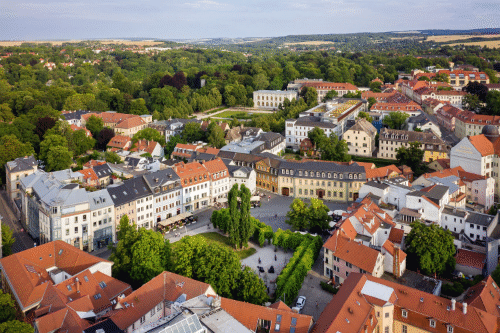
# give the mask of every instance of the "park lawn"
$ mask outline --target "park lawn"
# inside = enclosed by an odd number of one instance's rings
[[[205,233],[201,233],[191,237],[200,237],[205,239],[207,243],[218,243],[233,250],[237,253],[240,258],[240,260],[244,259],[256,253],[256,249],[252,247],[246,248],[248,249],[240,250],[236,251],[231,244],[230,239],[227,237],[216,232],[209,232]],[[175,246],[175,243],[172,245]]]
[[[223,118],[232,118],[234,117],[238,119],[250,119],[259,115],[255,114],[249,115],[248,112],[242,111],[224,111],[224,112],[214,115],[214,117]]]
[[[213,114],[213,113],[227,109],[229,107],[221,107],[210,111],[206,111],[205,114]]]

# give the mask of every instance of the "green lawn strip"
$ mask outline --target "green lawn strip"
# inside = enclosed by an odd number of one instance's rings
[[[207,243],[218,243],[223,246],[230,248],[237,253],[241,260],[246,258],[256,253],[256,249],[251,247],[243,250],[236,251],[232,245],[229,238],[216,232],[209,232],[198,234],[191,237],[200,237],[205,239]],[[171,247],[175,248],[175,243],[173,243]]]
[[[388,165],[396,164],[399,162],[396,160],[391,160],[375,158],[365,157],[352,156],[352,160],[354,161],[370,163],[374,163],[377,167],[389,166]]]
[[[205,112],[205,114],[213,114],[213,113],[221,111],[226,109],[229,107],[222,107],[209,111]]]

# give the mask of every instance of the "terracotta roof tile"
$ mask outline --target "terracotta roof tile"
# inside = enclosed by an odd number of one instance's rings
[[[459,249],[457,255],[455,256],[456,264],[464,266],[472,267],[477,269],[482,270],[485,264],[486,260],[486,255],[482,253],[479,253],[463,249]]]
[[[491,155],[495,153],[493,145],[485,136],[481,134],[482,135],[471,136],[470,135],[469,140],[473,146],[477,149],[482,156],[487,156]]]
[[[391,231],[390,231],[388,240],[392,242],[392,243],[401,244],[403,240],[404,235],[404,231],[403,229],[391,228]]]
[[[398,176],[402,174],[401,170],[394,165],[391,165],[387,166],[374,169],[365,169],[366,171],[366,176],[367,180],[374,179],[382,179],[394,177]]]
[[[282,309],[273,307],[266,307],[229,299],[225,298],[221,298],[221,308],[250,330],[256,331],[258,319],[267,320],[272,322],[269,332],[270,333],[278,332],[275,328],[276,319],[277,315],[281,315],[281,322],[279,332],[283,332],[288,332],[292,326],[292,318],[296,318],[295,333],[307,333],[312,325],[313,323],[313,318],[307,315],[294,313],[290,308],[286,309]]]
[[[217,179],[228,178],[229,174],[227,166],[224,163],[221,158],[217,158],[217,159],[210,161],[204,162],[202,165],[208,170],[213,180],[214,174],[217,174],[226,171],[226,176],[221,176]]]
[[[383,245],[383,247],[390,255],[394,257],[395,248],[394,243],[388,240],[386,240]],[[400,249],[399,263],[401,263],[405,260],[407,256],[405,252],[404,251]]]
[[[145,124],[145,121],[139,116],[133,116],[135,117],[131,117],[122,121],[116,125],[116,128],[129,129],[140,126]]]
[[[93,169],[89,168],[90,169],[85,169],[77,171],[82,174],[83,174],[85,180],[97,181],[98,180],[98,176],[96,174]]]

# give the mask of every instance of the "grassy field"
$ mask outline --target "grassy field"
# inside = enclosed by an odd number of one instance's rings
[[[221,111],[226,109],[229,107],[219,107],[221,108],[216,108],[216,109],[205,112],[203,113],[208,114],[213,114],[213,113]]]
[[[247,119],[251,119],[258,116],[258,114],[255,114],[249,115],[248,112],[242,111],[225,111],[214,116],[214,117],[223,118],[228,118]]]
[[[204,238],[207,243],[218,243],[235,251],[242,260],[256,253],[256,249],[251,247],[243,250],[236,251],[232,245],[228,237],[222,235],[216,232],[209,232],[198,234],[191,237]],[[175,243],[173,243],[173,247],[175,248]]]
[[[354,161],[370,163],[374,163],[378,169],[378,167],[380,167],[387,166],[393,164],[397,164],[397,160],[391,160],[375,158],[364,157],[352,156],[352,160]]]
[[[471,38],[478,38],[476,37],[485,38],[496,38],[500,37],[500,35],[443,35],[439,36],[429,36],[426,41],[443,42],[454,41],[459,40],[463,40]]]
[[[459,45],[476,46],[486,47],[493,48],[500,48],[500,40],[496,40],[494,41],[484,41],[474,42],[454,43],[448,44],[446,45],[454,46]]]

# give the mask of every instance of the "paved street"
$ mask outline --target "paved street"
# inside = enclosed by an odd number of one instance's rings
[[[454,133],[449,131],[445,128],[443,126],[439,125],[436,116],[432,114],[425,114],[436,124],[438,124],[440,130],[441,130],[441,138],[447,143],[452,146],[453,146],[459,142],[460,140],[456,137]]]
[[[274,232],[280,228],[284,230],[292,228],[286,222],[286,215],[292,202],[295,198],[282,196],[263,191],[267,196],[261,200],[261,207],[255,208],[251,208],[251,215],[268,225],[272,226]],[[324,201],[325,205],[329,207],[332,211],[337,209],[346,210],[348,204],[345,203]],[[268,200],[268,196],[272,196],[269,202]],[[304,201],[309,203],[309,199]],[[277,213],[278,217],[274,217]]]
[[[27,232],[21,231],[23,228],[21,224],[16,217],[9,203],[8,205],[9,200],[6,191],[2,190],[0,192],[0,214],[3,218],[2,219],[2,223],[10,227],[16,240],[12,247],[13,254],[15,253],[23,251],[34,246],[34,242]]]

